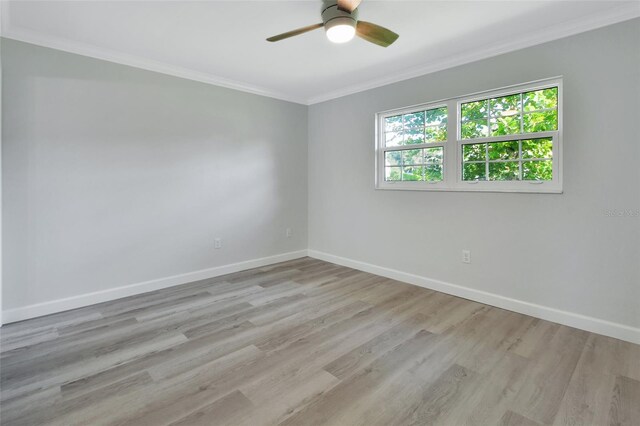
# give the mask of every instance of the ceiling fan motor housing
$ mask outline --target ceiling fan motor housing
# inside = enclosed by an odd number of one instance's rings
[[[357,9],[350,13],[349,12],[338,9],[337,3],[324,9],[322,13],[322,17],[325,29],[327,31],[331,28],[335,26],[342,25],[346,25],[351,26],[355,28],[357,23],[358,13]]]

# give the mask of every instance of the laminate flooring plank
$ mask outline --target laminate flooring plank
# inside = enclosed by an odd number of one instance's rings
[[[392,349],[420,331],[421,327],[424,323],[426,318],[423,314],[417,314],[413,317],[400,323],[363,344],[325,365],[323,369],[337,378],[342,380],[358,371],[363,369],[381,355]]]
[[[143,425],[194,424],[248,426],[277,425],[456,425],[638,425],[640,401],[640,346],[541,320],[311,258],[303,258],[247,270],[3,326],[0,330],[0,413],[2,425]]]
[[[103,370],[109,366],[120,364],[144,355],[145,353],[158,351],[175,346],[187,340],[183,334],[168,334],[159,336],[132,346],[128,346],[116,351],[103,353],[97,356],[92,356],[74,363],[49,369],[44,365],[37,370],[18,376],[11,376],[11,369],[3,382],[2,398],[15,396],[38,389],[43,389],[76,380],[88,376],[91,372]]]
[[[349,407],[358,400],[364,398],[384,380],[389,379],[405,365],[409,364],[414,359],[419,357],[423,347],[433,338],[433,334],[422,330],[401,344],[372,363],[359,373],[342,382],[334,388],[308,404],[305,408],[281,423],[283,425],[305,424],[310,425],[333,424],[350,424],[340,417],[349,417]]]
[[[465,385],[477,378],[477,374],[464,368],[464,367],[454,364],[442,373],[442,375],[432,384],[424,390],[422,397],[417,400],[415,405],[411,409],[404,413],[398,413],[397,422],[403,425],[421,425],[448,424],[442,418],[447,416],[451,411],[455,410],[456,403],[458,403],[466,397]]]
[[[240,391],[236,390],[206,406],[188,415],[177,421],[170,424],[173,426],[210,426],[213,418],[217,424],[224,425],[232,425],[237,424],[236,418],[241,416],[243,412],[250,410],[253,406],[252,402],[245,396]]]
[[[590,333],[568,327],[562,326],[542,345],[538,347],[531,357],[531,362],[525,382],[515,398],[512,411],[519,413],[528,418],[544,425],[552,424],[558,412],[565,393]]]
[[[497,426],[541,426],[540,424],[521,415],[512,411],[507,411],[501,418]]]
[[[619,363],[622,359],[615,351],[617,345],[614,339],[607,339],[602,336],[590,335],[586,343],[582,354],[565,394],[558,414],[555,419],[554,424],[560,426],[576,426],[588,424],[603,425],[607,424],[609,419],[609,410],[616,377],[623,368]]]
[[[640,381],[635,380],[624,376],[617,376],[615,382],[611,402],[609,422],[610,426],[637,426],[640,422]]]

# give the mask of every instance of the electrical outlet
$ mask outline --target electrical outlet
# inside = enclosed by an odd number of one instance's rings
[[[286,237],[288,238],[292,237],[292,229],[290,228],[286,228]]]
[[[214,248],[217,249],[221,249],[222,247],[222,239],[220,238],[215,238],[214,241]]]
[[[470,250],[462,250],[462,262],[465,263],[471,263],[471,254]]]

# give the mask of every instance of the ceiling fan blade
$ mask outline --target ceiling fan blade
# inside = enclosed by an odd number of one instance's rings
[[[350,13],[352,12],[358,7],[362,0],[337,0],[337,5],[339,10],[342,10]]]
[[[281,34],[267,38],[266,40],[270,42],[274,42],[278,41],[295,36],[317,29],[322,27],[325,25],[322,23],[316,24],[294,30]]]
[[[390,30],[372,23],[364,21],[357,21],[356,34],[365,40],[383,47],[387,47],[398,39],[399,35]]]

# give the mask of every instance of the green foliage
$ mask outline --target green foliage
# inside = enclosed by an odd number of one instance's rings
[[[462,146],[463,166],[463,181],[474,180],[551,180],[553,176],[552,169],[552,138],[538,138],[536,139],[474,144],[466,144]],[[488,177],[486,173],[487,163],[489,171]]]
[[[547,89],[465,103],[461,105],[461,139],[470,139],[524,133],[532,133],[557,130],[558,124],[557,98],[559,90],[555,87]]]
[[[467,181],[480,180],[486,180],[486,168],[485,163],[464,163],[463,166],[463,180]]]
[[[429,143],[430,142],[439,142],[447,140],[447,131],[446,122],[441,125],[429,126],[425,127],[425,142]]]
[[[404,166],[403,168],[402,181],[419,181],[423,180],[424,169],[423,166]]]
[[[483,119],[486,121],[487,116],[488,112],[488,100],[479,101],[461,104],[461,117],[462,121],[475,120]]]
[[[398,115],[385,118],[385,146],[389,147],[447,141],[447,107],[442,107],[434,109],[414,112],[402,115]]]
[[[402,176],[401,172],[402,168],[400,167],[386,167],[386,171],[385,180],[388,181],[402,181],[401,176]]]
[[[425,163],[430,164],[441,164],[443,161],[443,151],[442,147],[436,147],[432,148],[424,148],[424,155]]]
[[[506,180],[519,180],[520,171],[519,170],[519,162],[515,161],[516,162],[489,162],[489,180],[499,181]]]
[[[552,138],[540,138],[538,139],[526,140],[522,140],[522,158],[525,159],[533,158],[542,159],[551,159],[553,155],[552,148]]]
[[[521,132],[520,126],[521,124],[519,115],[515,117],[503,117],[491,118],[490,122],[491,124],[490,133],[491,131],[491,136],[499,136],[506,135],[522,133]]]
[[[416,112],[408,114],[403,114],[403,126],[406,128],[424,127],[425,123],[425,111],[419,111],[421,112]]]
[[[420,144],[425,143],[425,137],[424,128],[423,127],[419,128],[406,128],[404,131],[404,145],[415,144]]]
[[[486,142],[481,144],[477,144],[463,145],[463,162],[478,161],[486,161],[486,152],[487,146]]]
[[[520,113],[520,94],[516,94],[512,95],[490,99],[489,102],[491,114],[492,117],[510,116],[514,116]]]
[[[442,108],[433,109],[425,111],[426,119],[426,125],[431,126],[445,124],[447,123],[447,107],[440,107]]]
[[[557,109],[558,88],[556,87],[523,93],[523,108],[525,112],[547,109]]]
[[[443,179],[443,165],[441,164],[435,164],[433,165],[429,165],[425,167],[425,180],[428,181],[442,181]]]
[[[552,180],[552,160],[544,160],[542,161],[526,161],[522,162],[522,170],[523,180]]]
[[[509,142],[490,143],[488,147],[488,156],[489,160],[500,160],[519,159],[519,145],[518,141],[507,141]]]
[[[402,130],[403,125],[402,122],[402,115],[396,115],[398,116],[394,116],[385,118],[385,132],[393,132],[397,131]]]
[[[488,130],[487,119],[482,119],[480,120],[472,120],[461,123],[461,133],[462,139],[470,139],[486,137],[489,135]]]
[[[423,149],[411,149],[402,151],[402,157],[403,165],[423,165]]]
[[[429,147],[431,148],[410,149],[387,151],[385,154],[385,181],[441,181],[443,178],[443,147]]]
[[[402,163],[402,151],[389,151],[385,153],[385,164],[387,167],[392,166],[400,166]]]
[[[523,116],[523,125],[524,133],[531,133],[557,130],[557,111],[549,111],[528,113]]]

